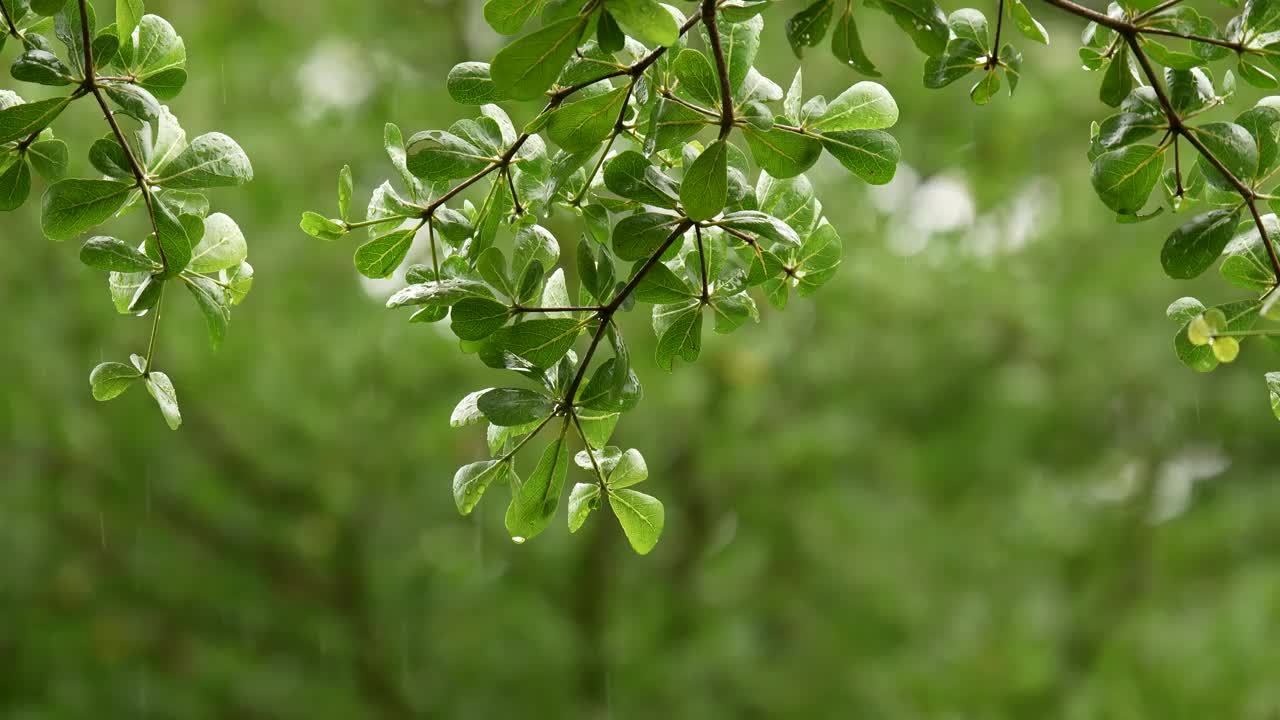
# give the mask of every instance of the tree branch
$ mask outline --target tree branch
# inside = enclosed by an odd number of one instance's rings
[[[719,81],[722,109],[721,113],[719,139],[724,141],[733,129],[734,121],[734,112],[732,90],[727,63],[722,45],[717,18],[717,0],[703,0],[702,9],[702,19],[708,35],[709,43],[712,49]]]

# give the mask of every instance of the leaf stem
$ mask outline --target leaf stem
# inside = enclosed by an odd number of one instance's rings
[[[997,14],[997,23],[991,52],[985,64],[987,70],[991,70],[999,66],[999,58],[1000,40],[1005,10],[1005,0],[999,0]]]
[[[585,448],[598,481],[602,495],[607,493],[606,481],[603,473],[595,457],[593,448],[587,437],[576,412],[570,406],[569,411],[569,415],[579,436],[582,440]]]

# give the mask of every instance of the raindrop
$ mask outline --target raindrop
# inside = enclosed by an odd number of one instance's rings
[[[517,544],[523,544],[526,540],[526,538],[519,536],[513,536],[512,541]]]

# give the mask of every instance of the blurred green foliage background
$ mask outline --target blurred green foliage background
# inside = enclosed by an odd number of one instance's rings
[[[90,399],[88,369],[144,347],[148,323],[114,315],[102,275],[78,264],[75,244],[42,240],[34,205],[0,219],[0,367],[0,718],[586,718],[1187,719],[1280,717],[1280,504],[1272,420],[1261,375],[1278,363],[1258,348],[1211,376],[1196,376],[1176,361],[1163,308],[1174,298],[1223,285],[1174,283],[1160,273],[1157,248],[1173,221],[1117,226],[1088,187],[1088,122],[1106,114],[1074,53],[1078,23],[1036,6],[1055,42],[1047,49],[1016,39],[1028,59],[1017,97],[974,108],[962,82],[941,92],[921,87],[922,58],[882,13],[859,12],[866,43],[902,109],[900,181],[876,193],[826,164],[812,172],[832,221],[845,236],[846,265],[823,292],[728,338],[710,337],[701,362],[668,376],[653,365],[651,332],[636,353],[647,398],[620,427],[615,442],[644,449],[668,531],[652,556],[637,558],[605,514],[575,537],[558,528],[521,547],[505,539],[501,494],[460,519],[448,490],[454,468],[484,455],[482,431],[448,429],[452,404],[497,375],[459,354],[446,328],[405,325],[355,274],[349,244],[323,245],[296,230],[300,210],[331,205],[338,168],[349,161],[364,194],[390,172],[381,147],[382,123],[394,120],[408,132],[445,125],[469,111],[449,103],[442,78],[455,61],[489,58],[500,40],[484,28],[478,0],[150,1],[187,39],[192,80],[173,106],[191,134],[218,129],[238,139],[256,163],[254,184],[213,198],[245,228],[259,280],[220,353],[210,354],[196,309],[183,300],[166,320],[158,355],[183,400],[186,427],[171,434],[141,388],[106,407]],[[769,14],[761,69],[786,86],[796,66],[782,34],[789,4]],[[859,78],[817,50],[804,63],[807,90],[832,96]],[[91,173],[82,149],[104,130],[90,105],[60,123],[59,135],[76,139],[72,172]],[[577,231],[562,217],[549,224],[571,248]]]

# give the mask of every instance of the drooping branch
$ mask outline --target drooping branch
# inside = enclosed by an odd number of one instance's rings
[[[1188,127],[1169,99],[1161,80],[1138,39],[1143,34],[1166,34],[1130,21],[1103,15],[1069,0],[1044,0],[1048,3],[1080,17],[1087,19],[1114,30],[1123,38],[1137,61],[1146,80],[1152,88],[1174,138],[1175,154],[1177,137],[1181,136],[1230,184],[1241,197],[1243,205],[1247,207],[1267,251],[1274,277],[1274,284],[1280,285],[1280,256],[1273,244],[1257,205],[1258,194],[1255,189],[1232,173],[1226,166],[1203,142],[1196,134],[1193,128]]]

